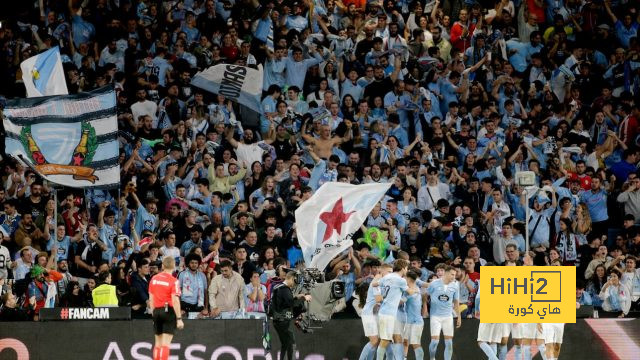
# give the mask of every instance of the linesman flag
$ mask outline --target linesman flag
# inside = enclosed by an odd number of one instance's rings
[[[57,46],[23,61],[20,66],[22,71],[22,78],[26,88],[27,97],[37,97],[57,95],[67,95],[68,92],[59,49]]]
[[[118,162],[119,150],[117,135],[118,131],[115,92],[112,86],[106,86],[95,90],[75,95],[60,95],[56,96],[8,100],[4,112],[3,124],[6,131],[6,153],[24,162],[35,169],[49,181],[65,186],[80,188],[96,186],[108,188],[120,186],[120,170]]]
[[[304,256],[306,267],[323,270],[333,258],[353,244],[352,236],[364,222],[373,208],[380,200],[390,187],[392,183],[356,185],[336,182],[330,182],[322,185],[311,198],[304,202],[295,212],[297,237]]]

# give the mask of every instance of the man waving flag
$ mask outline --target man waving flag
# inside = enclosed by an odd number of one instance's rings
[[[352,234],[360,228],[375,205],[384,195],[392,184],[379,184],[353,185],[344,183],[330,182],[322,185],[311,198],[303,203],[295,212],[297,236],[304,256],[306,267],[323,270],[334,257],[353,244]]]
[[[28,58],[21,63],[22,78],[26,88],[27,97],[38,97],[56,95],[67,95],[68,92],[62,64],[59,48],[56,46],[35,56]]]

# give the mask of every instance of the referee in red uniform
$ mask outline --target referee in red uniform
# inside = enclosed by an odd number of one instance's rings
[[[168,360],[170,350],[169,346],[175,333],[176,329],[183,329],[184,325],[181,317],[180,298],[180,290],[178,281],[172,274],[175,268],[175,260],[166,256],[163,260],[163,271],[152,278],[149,285],[149,292],[150,302],[153,313],[153,320],[155,335],[155,345],[153,349],[153,360]]]

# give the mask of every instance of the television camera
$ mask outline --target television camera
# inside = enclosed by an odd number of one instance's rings
[[[344,282],[336,279],[328,281],[325,281],[324,273],[316,268],[307,268],[298,270],[290,269],[286,272],[292,271],[296,274],[295,281],[296,287],[292,290],[294,295],[299,294],[311,295],[312,299],[311,302],[306,304],[305,312],[296,321],[296,326],[306,333],[309,333],[316,329],[322,328],[321,323],[329,321],[339,300],[345,297],[345,286]]]

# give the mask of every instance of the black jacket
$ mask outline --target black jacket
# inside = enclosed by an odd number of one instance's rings
[[[27,311],[21,308],[9,308],[5,307],[0,313],[0,321],[27,321],[31,320]]]
[[[292,289],[283,283],[281,283],[274,286],[271,303],[273,317],[274,321],[285,321],[293,319],[305,311],[304,306],[304,300],[293,297]]]

